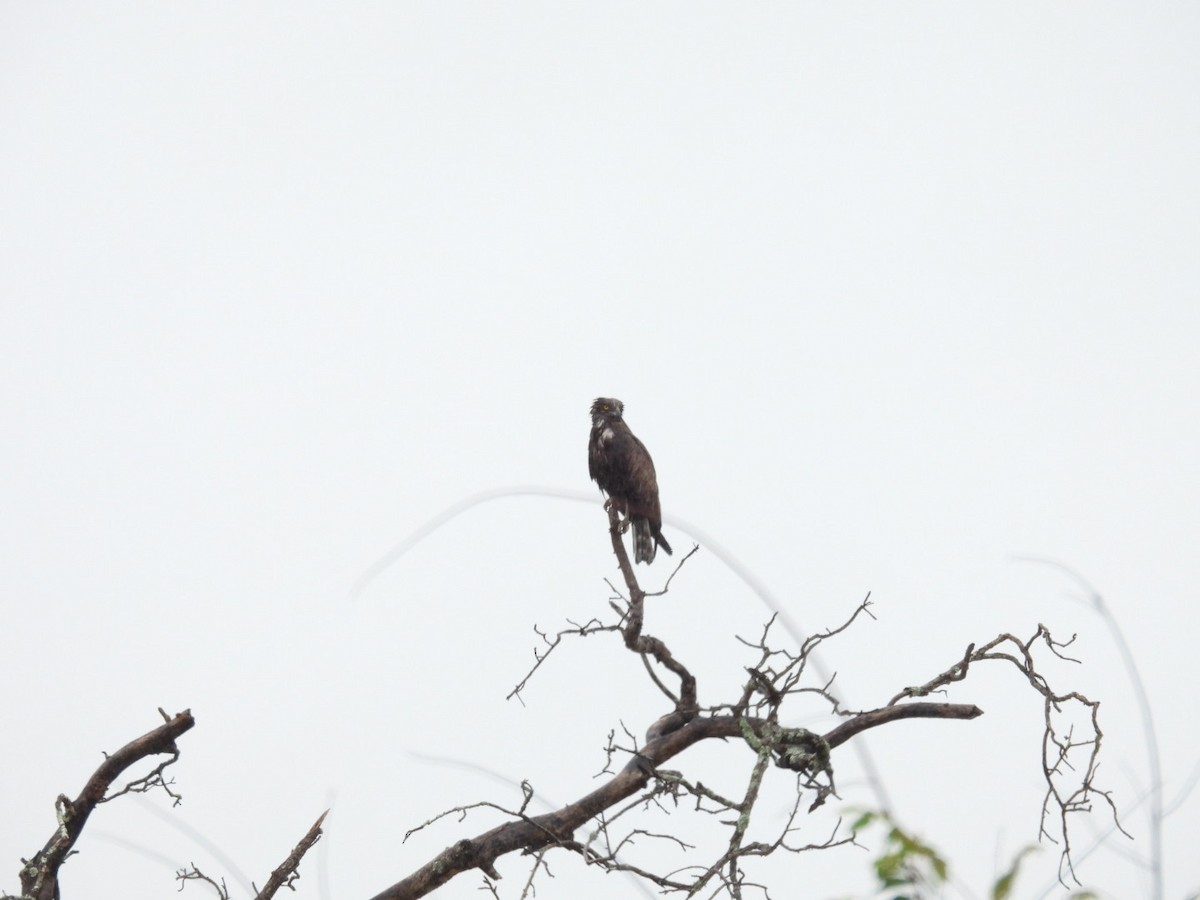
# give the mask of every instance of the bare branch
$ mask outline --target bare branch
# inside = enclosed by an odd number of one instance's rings
[[[903,699],[914,697],[924,697],[950,683],[963,680],[966,676],[976,646],[971,643],[961,661],[919,687],[907,687],[887,702],[890,707]]]
[[[271,900],[280,888],[285,886],[293,889],[293,884],[299,877],[299,864],[305,855],[322,835],[322,824],[330,810],[326,810],[318,818],[306,834],[282,863],[273,871],[266,884],[257,894],[255,900]]]
[[[182,891],[188,881],[196,881],[205,883],[211,886],[217,894],[219,900],[231,900],[224,878],[219,884],[213,879],[198,869],[192,862],[189,869],[181,869],[176,872],[176,880],[180,882],[180,891]]]
[[[693,547],[682,557],[666,580],[661,590],[654,592],[648,592],[645,596],[662,596],[668,593],[671,583],[687,561],[699,551],[699,544],[693,544]]]
[[[981,647],[970,645],[960,661],[921,686],[906,688],[889,700],[889,706],[909,697],[927,695],[950,684],[965,679],[971,666],[981,661],[1002,661],[1013,665],[1043,698],[1045,728],[1043,734],[1042,766],[1046,787],[1038,836],[1061,845],[1059,876],[1064,885],[1068,876],[1077,883],[1072,862],[1071,846],[1067,819],[1070,814],[1090,811],[1093,797],[1101,797],[1111,811],[1117,827],[1124,833],[1116,814],[1115,806],[1108,792],[1099,790],[1094,784],[1103,734],[1098,721],[1099,703],[1077,692],[1057,694],[1037,668],[1035,652],[1038,647],[1064,661],[1079,663],[1063,651],[1075,641],[1074,635],[1067,641],[1057,641],[1043,624],[1039,624],[1033,635],[1024,641],[1009,633],[1003,633]],[[1067,711],[1068,706],[1083,711],[1088,729],[1082,738],[1075,737],[1075,725]],[[1047,826],[1052,820],[1056,823],[1053,833]],[[1075,765],[1077,759],[1083,766],[1077,771]]]
[[[587,864],[636,875],[666,892],[736,898],[768,891],[747,876],[748,861],[780,851],[797,852],[854,842],[834,833],[823,843],[795,841],[796,820],[805,802],[810,813],[836,793],[832,757],[834,750],[868,729],[910,718],[974,719],[982,710],[970,703],[911,702],[963,681],[974,664],[999,660],[1015,666],[1044,699],[1047,726],[1042,750],[1047,789],[1042,828],[1047,839],[1063,841],[1063,863],[1070,872],[1070,848],[1066,835],[1067,814],[1088,809],[1094,796],[1112,805],[1110,796],[1091,785],[1101,736],[1095,714],[1097,705],[1077,693],[1058,694],[1037,669],[1034,657],[1040,652],[1073,662],[1063,651],[1072,641],[1056,642],[1042,626],[1025,642],[1005,633],[982,647],[972,644],[954,665],[920,685],[902,690],[879,709],[846,710],[833,691],[834,675],[823,674],[815,685],[807,674],[817,648],[872,612],[870,593],[841,625],[801,639],[792,650],[768,643],[775,616],[765,624],[758,642],[739,638],[742,645],[758,652],[736,702],[700,707],[696,679],[663,641],[645,632],[646,598],[663,596],[681,567],[698,549],[684,557],[658,593],[642,590],[623,542],[619,513],[607,504],[611,545],[625,586],[610,582],[609,604],[620,619],[611,625],[595,620],[550,635],[537,631],[546,646],[535,653],[536,663],[511,695],[517,695],[544,660],[567,636],[612,631],[620,634],[626,648],[640,657],[655,687],[672,701],[673,709],[648,728],[642,748],[625,725],[626,747],[613,742],[616,731],[610,731],[603,774],[612,776],[589,794],[555,811],[533,817],[485,803],[451,809],[413,830],[419,830],[449,815],[484,806],[502,811],[511,819],[475,837],[458,841],[411,875],[376,896],[374,900],[423,897],[467,869],[477,868],[486,874],[485,888],[495,893],[496,861],[516,849],[537,857],[521,895],[532,894],[534,877],[545,865],[545,853],[554,846],[580,855]],[[714,824],[728,828],[725,847],[709,865],[690,864],[665,874],[651,872],[618,856],[642,842],[667,843],[678,852],[686,848],[681,839],[625,823],[639,812],[673,812],[683,799],[711,816]],[[732,739],[752,750],[753,760],[741,799],[736,801],[661,766],[701,740]],[[771,765],[793,773],[796,795],[783,827],[767,840],[750,840],[749,826]],[[800,693],[820,696],[843,721],[824,735],[780,724],[782,706]],[[1087,725],[1075,728],[1066,711],[1080,706],[1089,712]],[[678,694],[669,686],[659,667],[679,680]],[[628,763],[614,772],[614,756],[628,753]],[[580,842],[574,832],[588,825],[589,836]],[[1051,812],[1057,813],[1059,828],[1047,828]]]
[[[61,866],[70,853],[94,808],[106,799],[109,788],[129,767],[150,756],[166,754],[172,758],[155,768],[149,775],[130,784],[113,796],[130,791],[143,791],[155,786],[167,787],[162,778],[162,770],[180,756],[174,740],[196,724],[189,710],[171,717],[159,708],[164,724],[133,740],[111,755],[106,755],[105,760],[90,778],[74,802],[61,794],[56,801],[58,827],[42,849],[30,860],[24,860],[20,875],[23,897],[39,900],[55,900],[59,896],[58,875]],[[168,791],[178,802],[178,795]]]
[[[573,849],[573,832],[604,810],[645,788],[654,769],[698,742],[706,739],[741,737],[746,726],[760,738],[767,720],[730,716],[704,716],[695,718],[682,727],[646,744],[634,759],[605,784],[575,802],[551,813],[507,822],[473,838],[458,841],[411,875],[376,895],[375,900],[406,900],[424,896],[456,875],[471,868],[479,868],[490,875],[495,871],[494,863],[500,856],[518,850],[532,852],[553,844]],[[875,710],[839,726],[821,738],[832,750],[869,728],[908,718],[970,719],[982,714],[976,706],[963,704],[913,703]],[[472,806],[495,806],[485,803]]]
[[[640,587],[622,540],[619,513],[610,503],[608,510],[612,547],[629,593],[629,610],[622,632],[626,647],[634,652],[652,657],[661,665],[680,679],[680,693],[675,709],[686,720],[698,712],[696,680],[687,668],[675,658],[665,644],[659,639],[643,634],[644,600],[647,595]],[[680,562],[680,567],[697,551],[694,547]],[[668,589],[665,585],[662,590],[651,596],[663,596]]]
[[[552,639],[544,632],[535,626],[534,631],[546,646],[544,650],[534,649],[535,663],[521,680],[505,698],[509,700],[516,698],[521,701],[521,693],[525,688],[532,677],[538,670],[549,656],[561,643],[564,637],[575,635],[580,636],[586,636],[597,633],[620,630],[620,625],[605,625],[596,619],[592,619],[582,625],[571,623],[572,627],[559,631]]]

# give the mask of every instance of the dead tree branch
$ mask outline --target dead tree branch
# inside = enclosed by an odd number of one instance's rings
[[[618,774],[603,785],[577,801],[553,812],[503,824],[473,838],[458,841],[411,875],[376,895],[374,900],[411,900],[426,895],[458,874],[472,868],[479,868],[491,875],[499,857],[517,850],[532,852],[555,843],[569,848],[574,842],[574,831],[602,812],[645,788],[654,770],[693,745],[705,739],[742,737],[744,726],[760,738],[769,723],[765,719],[730,716],[697,717],[679,729],[649,742]],[[908,718],[972,719],[981,714],[981,710],[970,704],[915,703],[877,710],[839,726],[821,738],[832,750],[869,728]]]
[[[330,810],[326,810],[319,817],[306,834],[282,863],[272,873],[266,884],[257,894],[255,900],[271,900],[280,887],[288,887],[294,890],[293,884],[299,877],[298,867],[304,856],[322,836],[322,824]]]
[[[271,874],[265,886],[260,890],[256,888],[254,900],[271,900],[282,886],[294,891],[296,882],[299,878],[299,865],[303,858],[322,836],[322,824],[330,810],[325,810],[288,856]],[[220,883],[200,870],[192,863],[190,869],[182,869],[176,872],[176,878],[180,883],[181,891],[188,881],[206,882],[217,892],[219,900],[230,900],[230,896],[223,877]]]
[[[180,884],[179,890],[183,890],[187,882],[194,881],[207,884],[212,887],[220,900],[230,900],[229,892],[224,880],[219,883],[214,879],[201,871],[192,862],[189,868],[180,869],[176,873],[175,878]]]
[[[23,859],[20,880],[23,900],[55,900],[60,895],[59,870],[71,852],[92,812],[98,804],[128,791],[144,791],[160,786],[178,802],[180,796],[170,791],[162,771],[178,759],[179,753],[175,743],[176,739],[194,726],[195,720],[188,709],[171,717],[159,709],[165,723],[130,742],[106,758],[87,782],[78,797],[73,801],[61,793],[55,803],[58,826],[43,848],[27,861]],[[148,757],[167,754],[171,758],[160,764],[149,774],[111,795],[107,794],[113,783],[130,767]]]
[[[673,708],[648,728],[642,747],[626,728],[632,746],[617,747],[610,731],[604,784],[572,803],[540,816],[508,810],[509,820],[473,837],[457,841],[403,880],[382,891],[372,900],[409,900],[426,895],[466,870],[478,868],[487,876],[486,886],[496,897],[497,859],[515,851],[537,855],[531,878],[545,863],[546,852],[556,847],[580,855],[590,866],[637,875],[667,893],[741,898],[749,888],[766,894],[766,886],[749,881],[743,864],[779,850],[796,853],[853,843],[853,836],[838,838],[837,829],[821,844],[793,841],[803,792],[810,794],[809,813],[836,794],[831,752],[866,731],[906,719],[929,718],[968,720],[983,714],[975,704],[915,701],[965,679],[972,665],[999,660],[1014,665],[1044,699],[1047,727],[1042,754],[1047,788],[1043,812],[1043,835],[1057,840],[1044,826],[1053,811],[1057,811],[1065,867],[1070,871],[1070,845],[1066,838],[1067,814],[1089,808],[1093,795],[1112,801],[1092,784],[1101,737],[1094,703],[1077,693],[1056,693],[1035,666],[1035,645],[1064,660],[1067,643],[1055,642],[1043,627],[1026,642],[1005,633],[983,646],[971,645],[957,662],[923,684],[900,691],[881,708],[846,710],[832,691],[833,677],[809,684],[808,671],[811,656],[820,644],[842,633],[863,615],[872,616],[870,594],[841,625],[808,637],[793,649],[770,644],[771,617],[758,641],[738,640],[758,653],[736,700],[701,707],[696,678],[664,641],[645,632],[645,599],[666,595],[679,565],[659,592],[647,593],[641,588],[623,542],[618,514],[611,504],[607,508],[612,546],[624,584],[624,591],[609,582],[618,622],[574,624],[553,636],[538,630],[546,648],[535,652],[535,664],[512,694],[519,694],[549,654],[568,637],[615,631],[644,664],[655,690],[671,700]],[[613,823],[640,810],[669,812],[686,798],[730,831],[712,863],[659,874],[617,856],[643,841],[678,852],[695,849],[675,835],[639,826],[617,834]],[[753,761],[739,800],[661,766],[701,741],[731,738],[751,750]],[[751,840],[748,827],[761,797],[769,795],[763,781],[771,766],[794,773],[795,800],[773,840]],[[797,694],[820,698],[842,722],[822,735],[782,724],[782,706]],[[1088,713],[1089,728],[1082,736],[1058,723],[1064,707],[1080,703]],[[463,818],[472,808],[496,806],[485,802],[448,810],[420,827],[456,812]],[[610,768],[615,751],[629,754],[629,761],[615,773]],[[1089,755],[1082,776],[1073,768],[1080,753]],[[576,831],[587,824],[590,834],[581,842]]]
[[[629,594],[629,606],[622,631],[625,646],[631,651],[653,659],[679,679],[680,689],[674,713],[675,719],[680,725],[694,717],[699,711],[696,680],[687,668],[677,660],[661,640],[643,633],[645,593],[638,584],[631,562],[625,549],[620,526],[620,516],[614,505],[609,503],[607,510],[612,547]],[[698,550],[694,547],[679,563],[662,589],[652,596],[661,596],[667,593],[670,583],[684,563]]]

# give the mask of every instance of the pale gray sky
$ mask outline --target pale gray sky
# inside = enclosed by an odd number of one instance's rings
[[[534,680],[523,708],[503,699],[531,662],[534,631],[605,613],[612,565],[601,506],[534,497],[494,501],[452,520],[348,602],[347,591],[375,560],[441,510],[476,492],[518,483],[585,491],[589,401],[615,395],[656,458],[671,543],[691,546],[672,515],[721,540],[811,632],[840,622],[869,589],[878,615],[826,652],[850,703],[871,707],[1002,631],[1075,633],[1080,666],[1055,669],[1062,683],[1103,699],[1107,783],[1122,809],[1135,805],[1150,783],[1136,704],[1107,631],[1063,575],[1010,559],[1026,553],[1059,558],[1098,586],[1121,621],[1155,703],[1166,798],[1177,796],[1200,759],[1200,729],[1185,704],[1199,673],[1190,641],[1200,565],[1200,363],[1200,14],[1192,4],[956,4],[5,4],[0,15],[0,414],[3,418],[0,575],[8,640],[0,664],[5,741],[0,889],[17,890],[17,865],[50,835],[55,795],[76,792],[101,756],[155,724],[157,706],[197,714],[175,773],[185,804],[170,814],[221,847],[259,884],[329,803],[328,837],[305,865],[299,896],[331,900],[369,896],[492,820],[482,815],[399,842],[405,831],[446,807],[481,799],[518,804],[516,790],[409,754],[477,761],[563,802],[592,789],[607,732],[621,721],[638,733],[664,710],[637,662],[599,639],[573,646]],[[1037,832],[1040,702],[1003,672],[952,692],[988,712],[974,723],[901,724],[869,741],[902,820],[944,850],[975,897]],[[647,621],[699,675],[702,702],[729,700],[748,660],[731,634],[756,635],[766,614],[753,594],[703,548]],[[204,849],[135,801],[102,808],[64,871],[69,900],[170,895],[172,869],[108,839],[236,879]],[[773,875],[805,897],[845,896],[868,883],[865,851],[784,860]],[[1111,897],[1144,896],[1150,881],[1125,854],[1149,851],[1144,804],[1124,819],[1136,839],[1088,858],[1079,874]],[[1165,823],[1167,897],[1200,889],[1198,797]],[[561,859],[538,897],[634,897],[633,888]],[[870,803],[852,753],[836,758],[844,800],[806,822],[805,840],[823,839],[839,808]],[[677,760],[735,784],[748,758],[731,744]],[[1018,894],[1037,897],[1055,870],[1052,846],[1030,861]],[[478,897],[479,879],[466,876],[438,896]],[[510,893],[527,863],[501,860]],[[1108,824],[1101,815],[1078,831],[1080,847]],[[660,561],[643,576],[651,588],[670,570]]]

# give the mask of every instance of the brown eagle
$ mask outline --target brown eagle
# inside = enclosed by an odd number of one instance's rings
[[[626,517],[623,526],[632,523],[635,562],[653,563],[658,545],[669,555],[673,551],[661,532],[661,514],[655,470],[649,453],[623,420],[624,405],[619,399],[597,398],[591,406],[592,425],[589,442],[589,474],[601,490],[608,495],[616,510]]]

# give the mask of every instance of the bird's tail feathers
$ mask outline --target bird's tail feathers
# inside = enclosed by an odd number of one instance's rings
[[[652,563],[655,557],[657,546],[648,520],[643,517],[635,517],[632,522],[634,553],[635,563]]]
[[[673,555],[673,550],[660,531],[654,534],[654,537],[658,545],[669,555]]]

